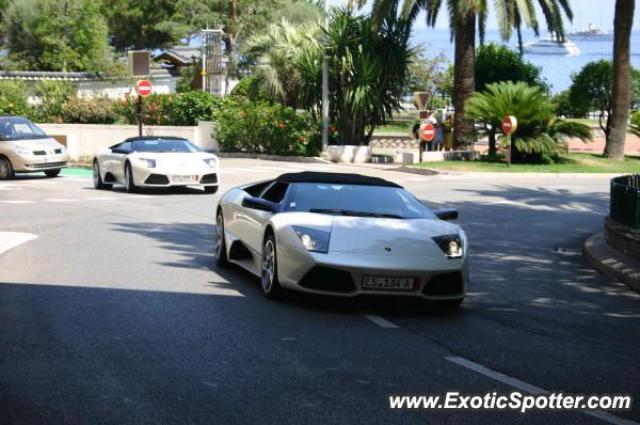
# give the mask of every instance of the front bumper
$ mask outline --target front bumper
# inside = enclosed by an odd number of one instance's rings
[[[13,167],[16,173],[27,173],[51,170],[60,169],[66,167],[69,158],[68,154],[49,155],[18,155],[13,158],[11,158]]]
[[[136,180],[136,185],[142,187],[166,187],[189,186],[200,186],[207,187],[219,185],[219,169],[186,170],[178,172],[160,169],[148,169],[139,167],[133,171]]]

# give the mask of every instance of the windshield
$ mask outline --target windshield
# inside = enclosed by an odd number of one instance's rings
[[[292,186],[292,192],[285,208],[288,211],[302,211],[336,215],[359,216],[405,219],[434,218],[434,214],[411,194],[401,188],[391,187],[313,183],[297,183]]]
[[[196,146],[185,140],[177,139],[146,139],[144,140],[137,140],[133,141],[133,150],[136,152],[170,153],[191,153],[201,151]]]
[[[20,117],[0,117],[0,140],[6,140],[39,139],[48,137],[45,132],[27,119]]]

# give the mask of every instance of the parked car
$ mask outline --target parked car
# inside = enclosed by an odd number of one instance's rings
[[[218,159],[215,155],[203,151],[185,139],[176,137],[133,137],[113,146],[96,156],[93,162],[93,172],[94,188],[99,189],[110,189],[113,184],[123,184],[128,192],[134,192],[143,187],[155,187],[196,186],[203,187],[207,193],[215,193],[218,189]]]
[[[399,185],[382,179],[353,174],[304,172],[284,174],[275,179],[234,188],[223,195],[216,210],[217,238],[215,249],[217,264],[222,267],[232,263],[239,265],[260,278],[262,291],[268,297],[276,297],[286,288],[310,293],[344,296],[369,295],[394,295],[420,297],[451,307],[457,307],[465,297],[468,278],[468,247],[465,232],[457,225],[444,221],[458,218],[457,211],[449,209],[432,211]]]
[[[65,146],[56,141],[37,126],[26,118],[17,116],[0,116],[0,180],[13,178],[16,173],[27,173],[44,172],[47,177],[56,177],[67,164],[69,158]]]

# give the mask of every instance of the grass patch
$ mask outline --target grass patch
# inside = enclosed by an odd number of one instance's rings
[[[394,120],[386,125],[375,128],[374,134],[379,134],[400,133],[408,135],[410,134],[414,121],[412,120]]]
[[[502,160],[484,158],[476,161],[450,161],[424,162],[413,166],[420,168],[429,168],[444,171],[477,172],[506,172],[561,173],[640,173],[640,157],[627,156],[624,161],[612,161],[595,154],[583,153],[575,153],[557,163],[549,164],[514,164],[510,167]]]

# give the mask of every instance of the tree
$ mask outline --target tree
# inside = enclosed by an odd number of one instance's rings
[[[113,58],[107,40],[107,25],[96,4],[90,0],[24,0],[12,2],[5,15],[5,25],[10,62],[17,68],[48,71],[110,71],[114,68]]]
[[[554,114],[554,106],[547,94],[541,87],[530,86],[525,83],[502,82],[488,85],[485,91],[474,93],[468,101],[466,107],[467,117],[498,128],[504,116],[510,114],[517,116],[518,120],[518,130],[512,136],[512,162],[545,162],[553,160],[567,152],[566,137],[576,137],[586,142],[592,139],[590,127],[586,125],[557,118]]]
[[[585,111],[598,111],[599,115],[599,123],[600,127],[604,133],[608,144],[612,134],[613,105],[614,67],[612,62],[607,60],[602,60],[595,62],[589,63],[583,67],[581,71],[572,77],[573,81],[569,94],[572,105],[575,109]],[[629,93],[628,95],[634,103],[640,102],[640,71],[630,69],[631,80]],[[626,120],[625,122],[625,132],[626,130]]]
[[[307,0],[286,0],[282,6],[279,9],[275,10],[272,17],[273,21],[278,22],[283,19],[295,25],[315,23],[319,21],[323,15],[323,10],[318,3]]]
[[[465,118],[464,107],[475,88],[474,73],[475,61],[476,25],[479,31],[479,39],[483,43],[488,12],[488,0],[446,0],[451,31],[455,46],[454,107],[456,112],[454,119],[454,133],[457,146],[472,143],[473,122]],[[533,29],[538,34],[538,25],[534,6],[532,0],[504,0],[493,2],[502,38],[506,40],[510,38],[514,28],[518,33],[519,43],[523,44],[520,29],[523,24]],[[538,0],[550,30],[554,31],[560,39],[564,38],[562,11],[571,19],[572,15],[568,0]],[[444,0],[405,0],[401,13],[413,22],[422,10],[426,11],[427,24],[434,27]],[[400,0],[378,0],[374,5],[373,15],[379,21],[379,17],[387,15],[390,10],[397,10]],[[355,1],[360,7],[365,1]]]
[[[425,46],[419,46],[415,48],[413,57],[409,67],[409,73],[407,81],[407,87],[405,91],[405,95],[410,95],[415,92],[427,91],[433,93],[450,94],[448,91],[451,85],[451,75],[449,71],[450,62],[443,54],[433,57],[428,57]]]
[[[608,136],[604,152],[604,156],[617,160],[624,160],[627,122],[629,118],[631,75],[630,54],[630,40],[634,14],[635,0],[616,0],[614,27],[614,50],[613,73],[613,98],[612,113],[609,125],[610,134]]]
[[[169,20],[157,24],[155,29],[163,33],[170,34],[173,40],[183,40],[185,44],[189,45],[194,35],[203,29],[213,27],[219,22],[220,18],[219,14],[214,9],[214,4],[213,0],[204,1],[202,0],[178,0],[175,4],[175,11]]]

